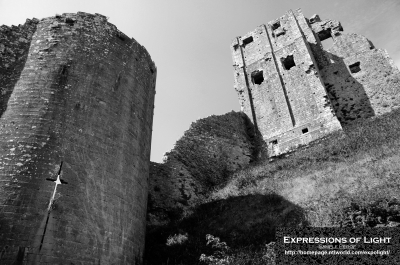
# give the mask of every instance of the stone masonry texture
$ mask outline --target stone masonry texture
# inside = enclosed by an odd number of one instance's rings
[[[166,154],[164,163],[151,163],[150,169],[148,215],[148,226],[163,225],[188,214],[193,207],[207,198],[207,194],[217,185],[223,183],[231,173],[246,166],[257,157],[257,138],[251,122],[245,114],[236,112],[232,112],[222,115],[215,115],[196,121],[176,143],[174,148]]]
[[[264,25],[259,26],[255,30],[235,39],[231,44],[231,48],[234,64],[235,88],[238,93],[242,111],[250,117],[264,140],[270,157],[281,154],[338,130],[355,120],[383,114],[397,108],[400,103],[400,73],[386,52],[375,48],[369,40],[357,34],[344,34],[340,22],[332,20],[322,21],[319,16],[315,15],[308,19],[303,16],[301,10],[290,11],[283,16]],[[321,42],[328,38],[332,38],[334,42],[333,47],[325,51]]]
[[[149,164],[156,77],[156,68],[145,48],[121,32],[102,15],[79,12],[75,14],[64,14],[40,20],[27,20],[24,25],[0,28],[0,264],[141,264],[145,234]]]

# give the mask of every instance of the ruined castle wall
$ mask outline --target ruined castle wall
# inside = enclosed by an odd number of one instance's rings
[[[317,65],[319,70],[323,69],[327,66],[331,64],[331,61],[329,57],[323,47],[321,41],[331,38],[335,35],[340,35],[343,28],[340,22],[335,20],[329,20],[331,19],[321,21],[320,17],[318,15],[314,15],[310,18],[306,19],[309,33],[307,39],[311,49],[311,52],[316,60]]]
[[[342,124],[346,124],[354,120],[362,118],[366,118],[386,113],[400,106],[400,73],[397,67],[393,63],[385,51],[374,48],[373,44],[365,37],[355,34],[341,34],[333,36],[334,42],[333,47],[326,52],[326,56],[330,59],[331,63],[322,72],[325,84],[328,89],[330,98],[332,102],[337,116]]]
[[[241,50],[243,54],[243,58],[242,62],[238,64],[238,68],[242,66],[245,68],[239,70],[246,72],[248,83],[243,89],[249,91],[247,95],[252,100],[252,105],[246,108],[254,111],[254,115],[251,111],[246,113],[249,117],[253,117],[256,122],[258,129],[262,135],[272,135],[281,130],[290,129],[292,126],[290,118],[290,112],[287,106],[285,96],[283,92],[280,77],[279,68],[277,69],[276,61],[265,26],[261,25],[256,30],[249,33],[242,37],[240,42],[236,44]],[[252,38],[254,41],[247,44],[243,44],[247,40]],[[240,78],[243,76],[238,76],[237,81]],[[240,83],[235,84],[239,87]]]
[[[320,75],[318,73],[318,64],[313,55],[310,43],[317,45],[317,41],[308,23],[300,11],[294,12],[290,11],[278,19],[270,22],[266,25],[261,25],[255,30],[235,40],[231,45],[234,63],[235,81],[235,88],[238,92],[240,101],[245,113],[251,117],[267,144],[269,155],[277,155],[297,146],[312,141],[341,128],[337,119],[335,118]]]
[[[113,264],[140,264],[144,246],[149,163],[155,87],[156,69],[147,52],[142,46],[119,31],[101,15],[81,14],[65,14],[41,20],[37,25],[25,64],[8,100],[7,107],[0,120],[0,222],[0,236],[1,264]],[[62,183],[55,189],[55,181],[60,170]],[[50,203],[53,193],[55,201]]]
[[[154,226],[168,223],[172,219],[176,219],[188,213],[191,207],[206,199],[215,186],[222,183],[235,171],[248,165],[257,155],[257,142],[253,127],[247,116],[242,113],[231,112],[224,115],[207,117],[192,124],[189,130],[185,132],[184,136],[178,140],[173,150],[166,154],[166,160],[163,164],[152,163],[150,168],[149,189],[148,226]]]
[[[174,159],[170,159],[164,163],[150,163],[149,186],[148,211],[147,216],[147,223],[150,227],[168,224],[171,220],[176,220],[185,215],[190,211],[190,207],[199,203],[200,201],[205,199],[205,192],[204,185],[199,181],[194,178],[186,166],[178,160]]]
[[[1,75],[0,84],[0,117],[6,108],[8,100],[16,83],[18,80],[25,64],[31,42],[32,36],[34,34],[38,20],[36,19],[31,20],[27,19],[26,23],[23,25],[9,27],[3,24],[0,28],[0,77]]]

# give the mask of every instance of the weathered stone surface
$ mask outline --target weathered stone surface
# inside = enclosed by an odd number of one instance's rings
[[[179,139],[171,152],[167,153],[165,164],[151,163],[149,185],[148,225],[158,225],[168,223],[171,219],[175,219],[187,214],[191,207],[204,200],[211,189],[225,181],[229,174],[248,165],[257,155],[257,138],[250,120],[242,113],[231,112],[220,116],[212,116],[199,120],[191,125],[190,129],[186,131],[183,137]]]
[[[337,130],[354,120],[383,114],[400,106],[400,73],[385,51],[375,49],[372,43],[364,37],[356,34],[343,34],[340,22],[332,20],[321,20],[317,14],[306,20],[300,10],[288,12],[278,19],[261,26],[241,37],[236,38],[231,46],[234,65],[235,85],[243,112],[250,117],[266,143],[269,155],[274,156],[294,149]],[[321,41],[332,37],[335,43],[329,51],[324,51]]]
[[[231,46],[234,61],[235,87],[239,94],[239,98],[242,109],[253,121],[267,145],[269,155],[274,156],[288,151],[299,145],[306,144],[331,132],[341,129],[341,125],[335,116],[319,73],[319,67],[311,47],[310,43],[317,43],[317,39],[300,10],[294,12],[290,11],[280,18],[260,26],[255,30],[235,39]]]
[[[9,27],[4,25],[0,26],[0,104],[0,118],[7,106],[7,102],[13,90],[15,85],[19,78],[25,64],[28,55],[29,47],[31,43],[32,36],[36,29],[37,23],[40,22],[36,19],[31,20],[27,19],[26,23],[23,25]]]
[[[386,51],[374,48],[373,44],[365,37],[355,34],[341,34],[334,37],[334,44],[326,53],[332,62],[321,71],[330,98],[338,118],[342,124],[347,124],[357,119],[370,117],[383,114],[392,111],[400,106],[400,73],[398,69],[390,58]]]
[[[119,31],[103,15],[79,12],[78,14],[65,14],[39,20],[28,21],[22,26],[9,28],[2,25],[0,34],[1,46],[0,75],[1,94],[0,143],[0,264],[140,264],[144,246],[149,163],[155,88],[156,68],[145,48]],[[60,172],[61,184],[56,186],[54,182]]]
[[[309,24],[312,24],[312,31],[316,34],[317,34],[319,40],[322,41],[326,39],[331,38],[331,36],[339,33],[339,31],[343,31],[343,29],[340,23],[340,22],[333,20],[327,20],[321,21],[318,15],[317,18],[313,17],[308,20]]]

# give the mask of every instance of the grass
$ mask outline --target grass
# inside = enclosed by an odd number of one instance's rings
[[[262,264],[262,257],[266,254],[265,245],[274,240],[274,229],[278,226],[340,226],[349,216],[349,209],[355,205],[360,209],[376,209],[376,202],[400,199],[400,110],[379,117],[351,125],[325,139],[318,141],[287,156],[278,158],[271,162],[267,160],[255,162],[245,169],[236,172],[225,182],[214,189],[210,197],[202,204],[196,208],[191,216],[164,227],[149,227],[147,236],[146,251],[147,264],[201,264],[199,258],[201,254],[212,255],[204,239],[207,233],[219,237],[231,247],[232,264]],[[166,246],[168,237],[178,233],[187,234],[188,238],[182,245]],[[361,213],[359,219],[369,218],[373,221],[373,217]]]
[[[352,202],[361,203],[370,203],[383,197],[395,197],[399,194],[400,182],[399,178],[400,166],[400,112],[396,111],[383,116],[347,127],[344,132],[335,133],[328,138],[314,143],[309,147],[293,153],[284,158],[279,158],[271,163],[267,161],[261,161],[235,173],[227,183],[215,190],[209,200],[215,200],[250,194],[277,194],[302,208],[309,217],[309,223],[313,226],[333,226],[338,224],[337,213]]]

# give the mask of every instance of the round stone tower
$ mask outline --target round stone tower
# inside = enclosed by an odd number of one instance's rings
[[[102,15],[79,12],[75,14],[65,14],[40,20],[29,20],[23,25],[10,27],[0,26],[0,220],[0,264],[141,264],[144,245],[149,165],[156,76],[156,68],[145,48],[121,32]]]

